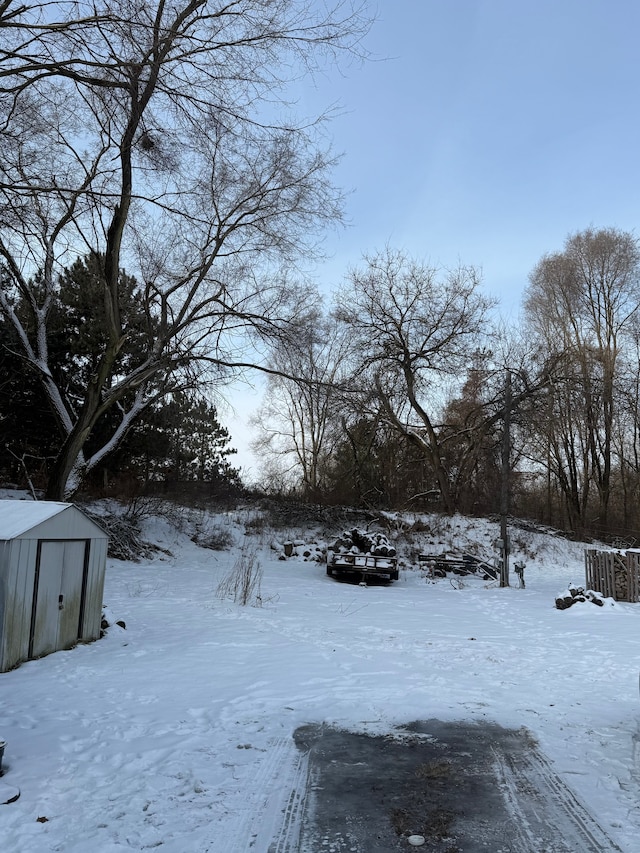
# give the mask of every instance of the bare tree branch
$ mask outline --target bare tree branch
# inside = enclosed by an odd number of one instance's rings
[[[302,256],[312,257],[320,228],[341,220],[341,198],[329,179],[334,156],[322,148],[315,122],[297,122],[287,102],[287,83],[339,59],[360,60],[365,53],[360,43],[369,23],[363,1],[337,0],[329,6],[298,0],[189,0],[137,4],[130,0],[2,3],[0,9],[0,143],[0,260],[2,279],[0,309],[15,328],[26,359],[36,367],[61,427],[64,442],[51,475],[48,496],[58,498],[74,490],[91,463],[82,453],[99,419],[114,405],[123,412],[115,441],[153,392],[153,385],[201,358],[231,366],[234,337],[244,331],[257,341],[284,334],[303,303],[281,270]],[[79,404],[57,387],[46,362],[49,321],[61,273],[81,253],[102,258],[105,345]],[[143,311],[154,328],[146,357],[128,375],[117,375],[117,365],[129,342],[121,313],[120,274],[124,266],[140,283]]]

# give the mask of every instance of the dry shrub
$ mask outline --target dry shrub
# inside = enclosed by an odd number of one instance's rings
[[[222,551],[230,549],[234,543],[233,533],[229,528],[219,524],[210,523],[198,525],[195,532],[191,537],[193,542],[201,547],[216,551]]]
[[[259,607],[262,603],[261,586],[263,571],[254,547],[245,545],[228,575],[221,581],[216,590],[216,597],[223,599],[231,598],[235,603],[243,605],[252,604]]]
[[[246,534],[260,534],[269,528],[268,518],[263,514],[257,514],[245,521],[245,530]]]

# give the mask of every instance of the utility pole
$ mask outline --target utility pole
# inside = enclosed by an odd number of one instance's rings
[[[509,560],[510,546],[507,523],[507,519],[509,511],[509,504],[511,472],[510,458],[511,442],[510,437],[512,400],[511,373],[507,368],[505,383],[502,449],[501,488],[501,504],[500,508],[501,522],[501,550],[500,573],[500,587],[509,587]]]

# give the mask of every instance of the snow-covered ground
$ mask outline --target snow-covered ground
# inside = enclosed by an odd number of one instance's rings
[[[360,587],[328,579],[323,565],[294,557],[283,562],[270,547],[273,540],[314,538],[306,531],[244,533],[247,516],[236,510],[216,520],[236,543],[223,553],[203,549],[163,521],[154,521],[145,532],[171,552],[140,564],[109,560],[104,601],[127,630],[112,626],[102,640],[31,662],[0,676],[0,738],[7,741],[2,782],[21,788],[20,799],[0,808],[0,850],[15,853],[115,853],[156,849],[168,853],[265,853],[282,826],[282,808],[302,769],[290,736],[298,726],[322,721],[352,730],[382,733],[413,720],[488,720],[510,728],[524,727],[611,837],[628,853],[637,851],[640,826],[640,704],[637,685],[640,666],[640,605],[583,603],[562,612],[554,608],[554,597],[571,582],[584,583],[583,547],[559,538],[521,532],[514,536],[516,553],[526,561],[526,589],[500,587],[479,579],[429,581],[419,569],[404,568],[393,585]],[[471,542],[488,554],[497,536],[496,524],[457,517],[432,521],[432,531],[414,539],[413,550]],[[246,541],[252,545],[263,568],[260,606],[242,606],[215,596]],[[396,542],[400,551],[408,547],[401,534]]]

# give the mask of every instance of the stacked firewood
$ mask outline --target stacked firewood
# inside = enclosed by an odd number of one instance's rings
[[[591,590],[586,590],[582,587],[571,584],[568,588],[557,596],[555,600],[555,604],[556,608],[562,610],[567,609],[577,603],[584,603],[589,602],[601,607],[605,602],[604,597],[601,593]]]
[[[615,585],[615,599],[618,601],[625,601],[629,600],[628,591],[628,571],[626,565],[620,566],[616,564],[615,569],[614,581]]]
[[[122,620],[118,620],[107,606],[103,605],[102,611],[101,628],[101,637],[111,626],[116,625],[123,629],[126,629],[126,623]]]
[[[373,533],[356,528],[351,529],[353,530],[343,532],[330,546],[330,549],[336,553],[359,552],[360,553],[383,557],[396,557],[396,549],[384,534],[380,533]]]

